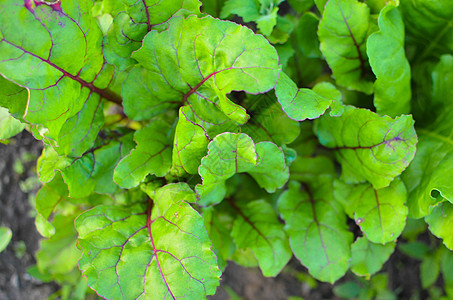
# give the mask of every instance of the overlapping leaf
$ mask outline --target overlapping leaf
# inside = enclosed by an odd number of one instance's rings
[[[367,45],[367,52],[370,64],[373,71],[377,78],[374,84],[374,104],[379,114],[395,117],[401,114],[409,113],[410,109],[411,90],[410,81],[411,77],[410,72],[410,67],[405,55],[404,43],[405,39],[404,28],[404,24],[398,8],[392,5],[387,5],[381,11],[378,19],[380,31],[374,33],[368,38]]]
[[[162,1],[153,0],[137,1],[123,0],[123,7],[118,14],[113,14],[114,19],[104,40],[104,53],[108,62],[117,66],[120,70],[124,70],[133,65],[136,64],[136,60],[130,57],[132,52],[140,48],[144,36],[155,26],[165,22],[175,15],[179,15],[200,14],[200,7],[201,3],[197,0],[184,0]]]
[[[306,119],[313,119],[317,118],[327,110],[334,101],[334,99],[330,99],[322,96],[313,91],[312,89],[304,88],[299,89],[295,83],[284,73],[281,73],[277,84],[275,88],[275,92],[284,112],[293,120],[302,121]]]
[[[12,237],[12,232],[10,228],[5,227],[1,226],[0,229],[0,252],[1,252],[6,248],[10,241]]]
[[[143,181],[146,175],[151,174],[162,177],[168,173],[171,163],[171,146],[170,125],[161,120],[157,119],[152,121],[149,125],[137,131],[134,135],[134,139],[137,143],[137,147],[121,160],[115,168],[113,176],[116,183],[124,188],[131,188],[136,186]]]
[[[366,109],[346,107],[345,112],[339,117],[331,117],[326,115],[315,121],[315,131],[321,144],[336,151],[337,157],[342,166],[342,179],[348,183],[356,183],[368,180],[376,190],[385,187],[409,165],[415,154],[415,146],[417,142],[417,137],[413,126],[414,122],[411,116],[405,115],[393,119],[387,116],[380,116]]]
[[[320,44],[320,48],[326,59],[332,71],[337,83],[348,88],[364,92],[368,94],[372,92],[373,86],[372,82],[367,78],[369,68],[367,64],[366,47],[366,42],[369,32],[369,9],[365,3],[361,3],[356,0],[328,0],[325,6],[321,20],[319,24],[318,33]]]
[[[451,229],[453,225],[453,204],[447,201],[445,201],[435,206],[431,213],[424,218],[429,225],[429,230],[436,236],[442,239],[445,246],[449,249],[453,251],[453,237],[451,233]]]
[[[10,114],[17,119],[23,119],[26,109],[28,97],[28,90],[25,88],[19,86],[1,76],[0,77],[0,86],[2,87],[0,91],[0,106],[8,109]]]
[[[351,249],[351,269],[355,274],[360,276],[364,276],[368,278],[375,273],[381,269],[383,265],[388,259],[393,252],[396,244],[392,242],[385,245],[375,244],[371,242],[365,237],[360,237],[352,244]]]
[[[208,155],[203,158],[199,169],[199,173],[203,181],[202,185],[197,185],[196,189],[201,198],[200,203],[204,205],[215,204],[223,200],[226,193],[225,181],[237,173],[247,172],[256,180],[258,184],[269,192],[273,192],[287,181],[289,174],[285,161],[283,152],[274,144],[270,142],[261,142],[255,145],[252,139],[245,134],[224,133],[217,136],[208,146]]]
[[[152,196],[155,205],[145,214],[146,208],[138,206],[127,208],[108,206],[99,206],[82,214],[76,221],[76,226],[79,233],[79,243],[84,251],[79,265],[84,275],[88,277],[88,284],[106,299],[146,299],[150,298],[169,299],[185,298],[190,299],[200,299],[214,293],[219,281],[220,272],[216,263],[216,258],[211,249],[211,243],[206,232],[202,218],[186,201],[193,201],[195,195],[185,183],[167,185],[157,190]]]
[[[356,223],[361,229],[369,240],[374,243],[384,244],[396,240],[401,233],[405,226],[408,209],[404,204],[407,197],[407,192],[402,180],[396,179],[387,187],[382,189],[376,190],[369,184],[362,184],[354,186],[345,184],[338,181],[335,184],[335,196],[343,205],[345,210],[349,217],[354,219]]]
[[[168,22],[168,29],[162,32],[152,31],[145,38],[142,47],[131,56],[142,65],[132,70],[123,86],[122,92],[125,110],[128,116],[136,120],[148,119],[155,115],[186,102],[192,103],[194,98],[201,98],[198,102],[206,103],[212,102],[231,119],[241,124],[247,122],[247,115],[245,109],[229,100],[226,95],[234,90],[243,90],[249,93],[262,93],[268,91],[275,85],[279,71],[277,53],[262,36],[254,35],[252,31],[234,23],[206,17],[200,19],[195,16],[191,16],[186,19],[175,17]]]
[[[2,107],[0,107],[0,141],[3,140],[13,137],[19,133],[24,129],[25,125],[23,124],[18,120],[11,116],[7,109]]]
[[[408,189],[408,204],[410,216],[418,218],[426,216],[434,205],[443,199],[446,199],[453,203],[453,188],[451,183],[453,179],[451,168],[453,161],[453,108],[450,101],[452,95],[451,84],[453,84],[453,79],[451,72],[453,65],[453,57],[449,55],[445,55],[441,60],[433,72],[433,86],[434,88],[431,106],[436,108],[437,116],[436,120],[428,127],[417,130],[419,137],[419,142],[414,160],[402,177]]]
[[[289,186],[289,190],[284,192],[278,200],[278,209],[282,218],[286,221],[285,229],[290,238],[290,245],[295,255],[308,270],[312,276],[323,281],[334,282],[345,274],[349,266],[349,260],[351,256],[350,247],[353,237],[346,224],[346,217],[341,206],[333,200],[332,187],[332,180],[330,176],[322,176],[310,186],[292,181]]]
[[[25,119],[32,124],[41,124],[47,129],[41,132],[48,138],[56,141],[61,146],[65,143],[69,143],[76,139],[83,139],[87,133],[83,131],[71,131],[72,127],[68,128],[62,128],[66,121],[82,110],[85,102],[99,101],[103,98],[116,102],[122,101],[105,89],[109,83],[113,70],[104,64],[100,42],[102,35],[95,21],[91,16],[91,2],[87,0],[79,1],[64,1],[49,5],[28,0],[18,5],[16,1],[3,1],[0,7],[2,13],[0,19],[0,54],[2,58],[0,65],[0,73],[10,80],[28,89],[30,94],[30,100],[27,107]],[[67,134],[78,135],[73,138],[60,141],[58,136]],[[90,142],[86,143],[84,151],[91,146],[95,139],[91,138]],[[98,130],[98,126],[93,126],[92,130]]]
[[[275,212],[272,206],[264,200],[256,200],[243,205],[243,207],[231,200],[231,204],[239,214],[234,223],[231,234],[238,247],[242,249],[250,248],[253,252],[258,261],[264,276],[276,276],[288,262],[292,255],[287,236],[283,230],[283,226],[279,221]]]

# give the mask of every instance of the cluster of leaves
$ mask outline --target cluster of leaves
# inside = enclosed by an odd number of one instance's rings
[[[0,0],[0,107],[1,139],[7,139],[26,127],[46,146],[38,162],[38,176],[43,185],[36,197],[36,227],[45,238],[37,255],[39,272],[84,290],[77,263],[90,288],[106,299],[188,298],[197,299],[214,294],[227,259],[248,266],[259,266],[265,276],[277,276],[294,254],[317,280],[335,282],[349,270],[367,278],[378,271],[391,254],[407,220],[424,218],[431,232],[452,250],[453,200],[453,111],[451,86],[453,82],[453,5],[450,0],[428,2],[421,0],[368,1],[348,0],[238,0],[214,1],[180,0],[165,1],[91,0],[64,0],[52,2],[37,0]],[[362,234],[354,237],[347,220],[354,220]],[[220,19],[239,17],[252,28]]]

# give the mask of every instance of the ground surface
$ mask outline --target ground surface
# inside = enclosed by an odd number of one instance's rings
[[[0,254],[0,300],[38,300],[45,299],[59,288],[54,284],[42,283],[27,274],[27,268],[35,263],[34,256],[39,247],[40,234],[36,231],[29,198],[33,193],[33,189],[28,193],[23,193],[32,187],[33,180],[27,179],[33,177],[35,173],[36,158],[40,155],[42,147],[40,142],[36,142],[28,133],[21,133],[14,142],[7,146],[0,144],[0,225],[11,227],[13,234],[13,238],[7,249]],[[316,282],[316,288],[312,289],[306,280],[298,280],[293,275],[301,274],[304,270],[294,258],[284,272],[275,278],[265,278],[257,268],[247,269],[230,262],[222,277],[222,284],[211,300],[234,299],[230,296],[234,293],[244,299],[276,300],[287,299],[291,296],[303,297],[310,300],[325,299],[341,299],[335,297],[330,284]],[[389,274],[389,289],[398,292],[398,299],[410,299],[420,288],[418,271],[419,263],[396,251],[384,268]],[[17,160],[23,160],[23,172],[14,171],[14,165]],[[423,300],[427,296],[422,293],[418,297]],[[346,280],[352,276],[346,276],[342,281]]]

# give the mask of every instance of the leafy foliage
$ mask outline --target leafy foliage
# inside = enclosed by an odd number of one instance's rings
[[[377,273],[393,252],[400,236],[410,240],[411,222],[420,222],[446,245],[419,255],[425,275],[421,279],[427,289],[441,272],[446,283],[452,283],[451,264],[453,208],[452,169],[453,162],[452,49],[452,2],[447,0],[428,2],[417,0],[383,1],[336,0],[158,1],[101,0],[25,1],[0,0],[0,139],[3,143],[25,128],[46,145],[36,167],[42,186],[36,197],[36,226],[43,237],[34,275],[72,287],[76,295],[87,293],[87,286],[106,299],[177,299],[201,299],[215,293],[221,273],[229,259],[246,266],[258,266],[266,277],[279,275],[293,254],[315,279],[334,283],[349,271],[370,279],[373,286],[386,285],[387,277]],[[359,296],[357,285],[346,283],[335,290],[338,295]],[[395,296],[382,289],[369,288],[370,297]],[[1,228],[2,247],[11,237],[9,230]]]

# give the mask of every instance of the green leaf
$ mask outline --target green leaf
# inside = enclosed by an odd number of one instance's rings
[[[137,50],[141,47],[143,38],[150,31],[156,26],[168,21],[172,16],[179,15],[200,14],[200,7],[201,3],[197,0],[186,0],[158,1],[154,0],[138,1],[124,0],[125,11],[122,11],[117,14],[113,14],[114,17],[113,22],[109,29],[107,34],[104,39],[104,53],[107,61],[120,69],[118,70],[124,70],[138,62],[130,57],[133,51]]]
[[[372,275],[381,269],[384,263],[388,260],[390,256],[393,252],[395,248],[396,243],[392,242],[388,243],[385,245],[376,244],[371,242],[365,237],[360,237],[352,244],[351,249],[351,269],[356,275],[360,276],[364,276],[369,279],[371,275]]]
[[[112,74],[112,69],[105,64],[102,54],[101,43],[102,34],[95,20],[91,15],[92,2],[87,0],[59,2],[53,5],[48,5],[27,0],[19,6],[14,0],[7,0],[0,3],[0,9],[3,13],[0,19],[1,40],[0,45],[0,55],[3,59],[0,63],[0,73],[10,80],[29,90],[30,97],[24,118],[28,122],[45,127],[40,131],[47,139],[45,141],[64,147],[72,147],[65,144],[84,136],[88,132],[74,131],[69,132],[78,136],[59,141],[59,136],[69,134],[67,130],[61,130],[67,121],[81,111],[85,103],[99,102],[101,98],[118,103],[122,100],[107,90]],[[84,130],[91,129],[90,137],[95,136],[98,125],[90,126],[85,124],[79,127]],[[80,146],[85,145],[85,150],[92,146],[87,138]],[[84,119],[91,120],[84,112]]]
[[[9,228],[1,226],[0,229],[0,252],[1,252],[6,248],[10,241],[12,237],[12,232]]]
[[[342,179],[348,183],[357,183],[368,180],[376,190],[385,187],[409,165],[415,154],[415,145],[418,140],[413,126],[414,122],[411,116],[405,115],[393,119],[387,116],[380,116],[368,110],[348,106],[340,117],[332,117],[325,115],[315,122],[315,131],[321,144],[336,151],[337,158],[342,166]]]
[[[51,181],[55,176],[55,171],[64,169],[70,165],[72,161],[70,158],[63,156],[58,155],[58,154],[53,147],[48,146],[44,148],[41,155],[38,159],[37,166],[38,177],[41,183],[47,183]]]
[[[453,20],[451,17],[453,13],[453,6],[451,1],[447,0],[430,1],[418,0],[401,0],[400,6],[408,34],[414,37],[410,39],[411,43],[415,44],[417,50],[415,58],[417,63],[424,60],[424,59],[446,53],[451,53],[453,50]]]
[[[410,67],[405,55],[404,43],[405,39],[404,28],[404,24],[398,8],[392,5],[387,5],[381,11],[378,19],[380,31],[374,33],[368,38],[367,45],[367,52],[370,64],[373,71],[377,78],[374,84],[374,104],[379,114],[393,117],[410,112],[411,88],[410,84],[411,78]]]
[[[28,95],[29,93],[27,89],[19,86],[8,80],[2,76],[0,76],[0,86],[2,87],[0,91],[0,106],[8,109],[10,114],[17,119],[22,120],[23,116],[24,117],[27,105]]]
[[[203,208],[202,213],[209,238],[212,241],[220,270],[224,270],[227,264],[227,260],[231,258],[236,249],[236,246],[231,235],[233,224],[235,220],[233,215],[229,206],[222,203],[220,205]]]
[[[278,200],[278,209],[281,216],[286,222],[285,230],[289,236],[291,247],[295,255],[316,279],[333,283],[345,274],[349,267],[350,248],[353,238],[346,224],[346,218],[341,206],[333,200],[332,187],[332,179],[328,176],[320,176],[318,180],[310,185],[302,184],[292,181],[289,186],[289,190],[284,192]]]
[[[431,255],[427,256],[425,256],[420,266],[420,278],[422,285],[423,288],[426,289],[435,283],[440,273],[440,266],[439,261],[438,261]]]
[[[150,297],[162,299],[171,298],[201,299],[213,294],[219,282],[220,272],[216,263],[216,258],[210,247],[212,246],[203,223],[203,219],[185,200],[194,201],[195,195],[185,183],[166,185],[150,195],[153,199],[154,205],[145,215],[146,208],[139,206],[130,207],[106,206],[99,206],[84,213],[76,219],[76,227],[79,234],[79,243],[84,250],[79,265],[83,275],[87,276],[89,286],[104,298],[115,299],[146,299]]]
[[[199,173],[203,181],[202,185],[197,185],[196,189],[201,198],[200,204],[205,205],[216,204],[223,200],[226,193],[225,181],[237,173],[248,172],[257,182],[262,187],[271,193],[285,184],[289,176],[288,168],[286,166],[283,152],[274,144],[270,142],[262,142],[255,145],[252,139],[245,134],[224,133],[215,137],[208,145],[208,154],[202,160],[199,169]]]
[[[297,46],[304,55],[308,58],[321,58],[322,54],[320,50],[320,45],[317,34],[318,27],[320,19],[314,13],[310,12],[306,12],[300,17],[298,25],[295,29],[295,34],[293,38],[297,40]],[[311,0],[311,5],[313,5],[313,1]]]
[[[170,131],[170,125],[159,119],[153,121],[145,127],[135,132],[134,139],[138,145],[134,149],[119,162],[114,171],[113,178],[116,183],[123,188],[129,188],[136,187],[139,183],[143,181],[148,174],[152,174],[161,177],[165,176],[170,169],[171,161],[171,139],[169,135]]]
[[[369,27],[369,9],[365,3],[361,3],[356,0],[328,0],[325,6],[321,20],[319,24],[318,33],[320,44],[320,48],[328,63],[338,84],[343,86],[369,94],[373,91],[373,84],[367,77],[369,68],[367,64],[366,47],[366,43]]]
[[[374,243],[386,244],[397,239],[404,228],[408,211],[407,207],[404,204],[407,197],[407,191],[402,181],[396,178],[388,187],[376,190],[369,184],[362,184],[353,186],[342,183],[338,181],[335,182],[335,197],[342,203],[347,214],[352,218],[365,234],[368,239]]]
[[[297,121],[302,121],[306,119],[313,119],[317,118],[324,113],[331,104],[333,100],[324,97],[316,93],[311,89],[303,88],[299,89],[289,76],[282,72],[275,88],[275,93],[281,105],[283,110],[288,116],[290,118]]]
[[[312,0],[290,0],[288,1],[292,8],[298,12],[299,13],[304,12],[311,8],[314,4],[314,1]]]
[[[417,130],[419,141],[416,154],[414,160],[403,174],[402,177],[408,189],[409,194],[408,198],[409,216],[416,218],[424,217],[429,214],[433,206],[444,199],[446,199],[453,203],[453,188],[451,183],[453,180],[453,175],[450,169],[453,162],[453,108],[448,99],[451,97],[451,84],[453,84],[453,78],[451,75],[451,68],[453,68],[453,57],[449,55],[441,57],[441,60],[433,72],[433,86],[434,90],[431,105],[436,107],[436,119],[428,127]]]
[[[264,200],[256,200],[242,205],[231,200],[229,202],[234,208],[238,212],[238,216],[235,221],[232,229],[231,234],[238,248],[243,249],[250,248],[253,252],[258,261],[264,276],[275,276],[279,274],[283,268],[288,262],[292,255],[292,252],[288,242],[287,236],[283,230],[283,226],[279,221],[275,212],[272,206]]]
[[[124,83],[122,92],[126,114],[131,118],[137,120],[144,120],[186,102],[201,101],[207,103],[212,102],[231,119],[240,124],[244,124],[248,118],[244,108],[230,101],[225,95],[235,90],[242,90],[248,93],[262,93],[272,89],[276,82],[279,73],[277,52],[262,36],[254,35],[252,31],[247,28],[230,22],[218,20],[208,16],[200,19],[195,16],[191,16],[186,19],[175,17],[168,22],[168,29],[162,32],[152,31],[145,38],[142,47],[131,56],[142,65],[133,69]]]
[[[25,128],[25,124],[22,123],[18,120],[11,116],[7,109],[2,107],[0,107],[0,140],[5,140],[15,136],[19,133]]]
[[[442,239],[444,244],[448,249],[453,250],[453,236],[451,233],[451,229],[453,225],[453,205],[449,202],[442,202],[433,208],[431,213],[424,218],[429,225],[429,230],[436,236]]]
[[[40,250],[36,253],[37,265],[41,273],[55,275],[68,273],[77,268],[77,263],[81,255],[81,251],[76,247],[77,239],[77,233],[74,227],[74,220],[80,211],[74,215],[68,216],[56,215],[52,223],[56,229],[56,233],[49,239],[44,239],[40,241]]]

